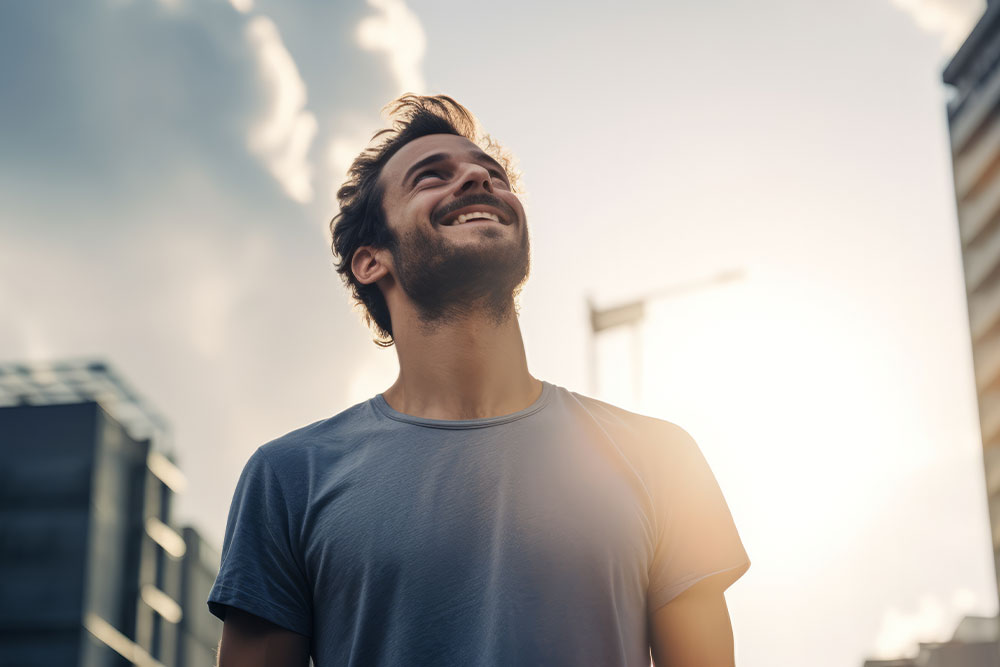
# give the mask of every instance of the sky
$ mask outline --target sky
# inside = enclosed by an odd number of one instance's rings
[[[970,345],[941,70],[985,7],[975,0],[780,0],[700,2],[510,2],[482,9],[451,1],[96,0],[85,3],[4,3],[0,13],[0,361],[103,358],[172,423],[172,447],[189,483],[174,516],[220,546],[235,480],[255,447],[299,426],[328,417],[387,388],[396,377],[395,351],[376,348],[333,268],[328,227],[347,164],[381,123],[379,108],[402,91],[446,93],[461,101],[519,159],[532,242],[532,273],[520,299],[520,320],[532,375],[679,424],[696,438],[719,480],[754,565],[727,593],[741,667],[860,665],[865,657],[912,653],[916,642],[947,638],[964,613],[997,613]],[[648,298],[647,318],[637,331],[610,331],[597,339],[597,385],[589,385],[588,297],[601,307]],[[739,280],[705,284],[705,279],[727,271],[742,271]]]

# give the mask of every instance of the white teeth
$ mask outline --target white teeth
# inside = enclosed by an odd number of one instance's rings
[[[473,219],[487,219],[499,223],[500,221],[499,217],[494,214],[486,212],[473,212],[471,213],[459,215],[454,224],[461,224]]]

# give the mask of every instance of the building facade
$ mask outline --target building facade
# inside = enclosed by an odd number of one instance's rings
[[[952,89],[947,111],[952,152],[953,172],[979,412],[995,572],[1000,572],[1000,1],[990,0],[983,15],[943,72],[943,80]],[[889,660],[867,660],[863,667],[997,667],[1000,663],[1000,618],[965,617],[949,642],[919,644],[915,657]],[[998,577],[996,589],[1000,599],[1000,581]]]
[[[222,624],[209,613],[205,602],[218,569],[218,555],[192,528],[176,529],[171,522],[171,505],[185,483],[183,474],[156,442],[165,439],[159,418],[152,418],[106,366],[87,362],[40,367],[0,366],[0,529],[0,566],[4,584],[0,588],[0,664],[96,667],[135,665],[174,667],[213,665]]]
[[[883,660],[866,660],[862,667],[997,667],[1000,663],[1000,655],[997,642],[1000,635],[999,619],[995,617],[983,617],[967,616],[958,624],[950,641],[933,643],[921,642],[917,647],[917,654],[912,658],[906,658]]]
[[[1000,572],[1000,3],[993,2],[945,69],[943,79],[951,88],[953,96],[948,106],[948,114],[959,225],[982,439],[988,501],[995,567]]]

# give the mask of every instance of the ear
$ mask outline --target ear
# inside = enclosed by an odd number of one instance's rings
[[[353,253],[351,264],[351,270],[358,281],[366,285],[376,282],[390,272],[387,265],[388,255],[385,250],[377,250],[367,246],[361,246]]]

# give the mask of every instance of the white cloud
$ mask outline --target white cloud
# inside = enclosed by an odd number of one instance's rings
[[[355,34],[358,44],[365,50],[385,54],[396,85],[397,93],[423,93],[426,88],[421,68],[426,48],[426,37],[419,18],[402,0],[368,0],[368,4],[380,13],[361,19],[356,28]],[[372,117],[351,115],[340,118],[335,124],[338,130],[327,145],[326,160],[332,182],[331,199],[336,206],[336,192],[346,178],[348,168],[356,156],[367,146],[378,126]]]
[[[369,143],[373,134],[379,129],[378,123],[373,119],[359,114],[346,114],[339,117],[333,124],[338,130],[327,146],[326,157],[331,183],[331,199],[336,206],[336,192],[346,179],[348,170],[352,162]]]
[[[335,136],[330,142],[328,149],[328,162],[334,179],[346,180],[348,170],[355,157],[365,148],[367,137]]]
[[[383,391],[393,384],[398,374],[398,368],[397,357],[393,349],[376,349],[372,346],[364,359],[356,360],[356,367],[349,379],[346,400],[348,404],[352,405],[366,400]]]
[[[161,266],[186,266],[183,277],[172,280],[157,301],[163,305],[155,314],[154,326],[174,328],[179,334],[178,339],[188,343],[202,359],[221,363],[232,357],[231,346],[245,334],[240,331],[240,308],[262,290],[261,283],[275,261],[271,239],[262,232],[249,232],[229,242],[224,250],[220,250],[219,239],[211,237],[191,238],[190,234],[161,233],[153,235],[151,246],[160,249],[157,259]]]
[[[21,315],[15,323],[21,338],[20,358],[29,361],[51,361],[53,357],[51,344],[48,338],[37,321]]]
[[[317,122],[314,115],[306,110],[307,90],[294,60],[285,46],[273,21],[266,17],[258,16],[248,23],[246,33],[256,55],[260,78],[270,93],[270,108],[266,117],[251,133],[248,143],[251,150],[260,156],[289,196],[297,202],[305,203],[313,199],[312,168],[308,161],[308,152],[317,131]]]
[[[949,640],[962,617],[969,614],[977,608],[977,598],[974,592],[964,588],[954,591],[950,600],[946,603],[933,596],[925,595],[920,598],[917,610],[907,612],[891,606],[885,610],[875,643],[874,657],[882,659],[890,659],[902,657],[915,657],[919,642],[941,642]]]
[[[985,6],[984,0],[890,0],[893,5],[909,14],[921,29],[940,37],[943,50],[952,53],[960,46],[982,14]]]
[[[418,16],[401,0],[368,0],[369,4],[381,13],[367,17],[358,24],[356,31],[356,37],[360,46],[366,50],[386,53],[390,69],[396,80],[398,92],[420,93],[426,90],[421,66],[426,47],[426,37]]]
[[[216,270],[195,280],[190,298],[190,333],[193,345],[206,358],[216,360],[224,350],[233,308],[233,303],[237,297],[238,290],[234,280],[227,274]]]
[[[230,4],[239,12],[245,14],[250,12],[253,8],[254,0],[229,0]]]

